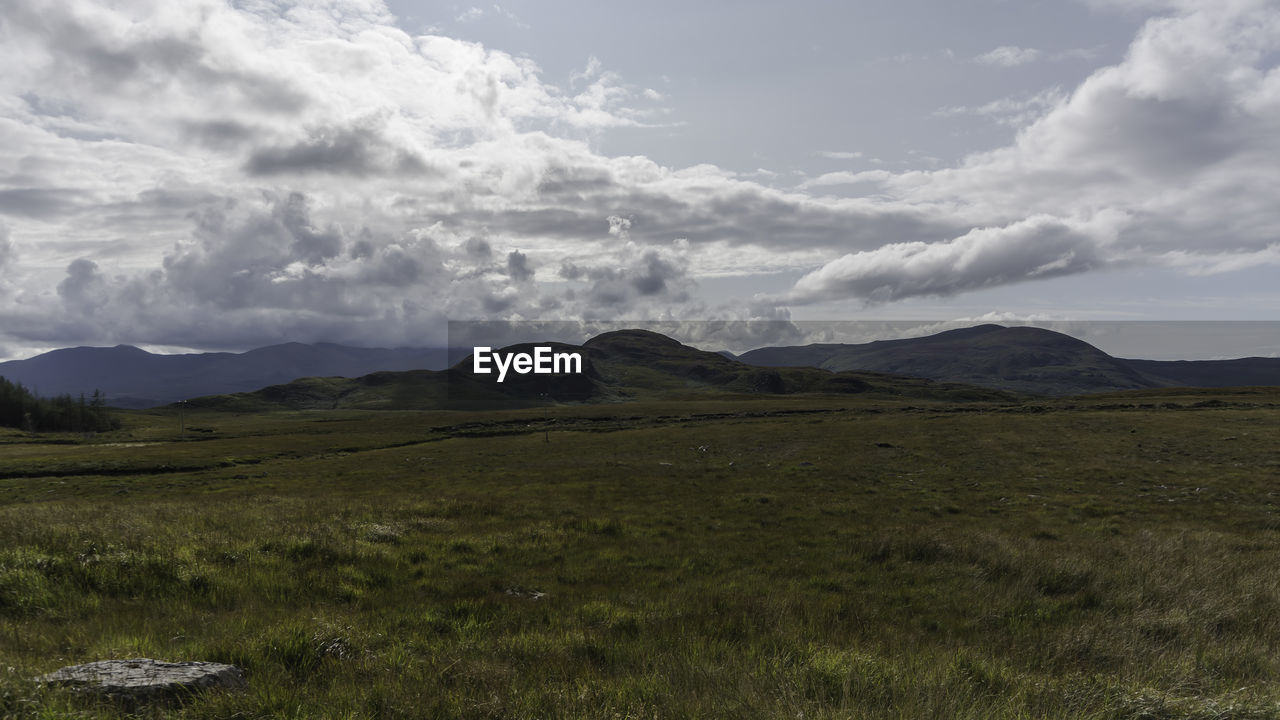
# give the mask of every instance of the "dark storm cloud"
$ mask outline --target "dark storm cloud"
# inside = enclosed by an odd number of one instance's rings
[[[4,214],[39,219],[57,218],[74,212],[88,199],[82,191],[59,188],[16,188],[0,190],[0,214]]]
[[[323,173],[361,177],[377,174],[420,174],[429,171],[427,164],[416,154],[401,148],[396,148],[372,126],[317,129],[305,140],[282,147],[259,148],[252,153],[245,167],[250,174],[264,176],[292,173]]]
[[[595,168],[564,166],[553,166],[546,170],[537,186],[537,193],[545,200],[567,200],[580,199],[609,190],[616,184],[611,174],[601,168]]]
[[[720,242],[786,250],[806,248],[874,248],[891,238],[904,241],[937,241],[964,231],[967,226],[928,207],[903,204],[896,207],[862,201],[818,201],[805,195],[784,193],[753,183],[710,178],[698,184],[661,182],[638,185],[614,178],[611,174],[591,167],[572,171],[556,166],[547,171],[538,186],[540,202],[550,206],[462,210],[437,217],[453,227],[485,225],[511,234],[573,239],[598,235],[601,217],[623,214],[631,218],[630,239],[663,245],[678,237],[697,243]]]
[[[683,237],[705,241],[724,241],[734,244],[749,243],[761,246],[793,249],[816,248],[877,247],[889,238],[908,241],[933,241],[953,234],[961,224],[923,208],[881,206],[853,203],[821,204],[800,196],[781,196],[758,187],[748,187],[710,199],[704,204],[689,204],[684,214],[669,218],[658,215],[656,224],[670,232],[676,227],[688,227]],[[644,211],[638,211],[632,238],[647,238],[646,228],[651,224]]]
[[[660,294],[667,289],[667,282],[669,278],[677,278],[685,274],[683,269],[678,267],[668,259],[664,258],[657,252],[649,249],[643,256],[634,275],[630,280],[632,286],[641,296],[651,296]]]
[[[289,257],[314,266],[322,264],[325,260],[335,257],[341,252],[344,239],[339,229],[333,225],[322,228],[317,227],[311,222],[309,205],[305,196],[299,193],[293,193],[276,206],[275,215],[293,240],[289,247]]]
[[[507,312],[516,305],[518,298],[514,293],[506,292],[494,292],[485,294],[482,298],[481,304],[485,312],[490,315],[500,315]]]
[[[166,210],[187,211],[197,207],[206,205],[219,199],[217,195],[207,189],[199,187],[161,187],[142,191],[137,194],[136,201],[138,205]]]
[[[561,264],[558,274],[561,278],[568,280],[577,280],[585,276],[587,272],[586,269],[571,261],[565,260]]]
[[[232,120],[190,121],[182,124],[187,137],[207,147],[220,150],[233,148],[250,140],[255,136],[255,131],[250,125]]]
[[[407,288],[423,280],[428,277],[428,271],[422,260],[412,255],[401,247],[387,247],[371,257],[362,267],[357,279],[358,283],[384,286],[396,288]]]
[[[363,227],[347,232],[338,225],[317,220],[306,196],[292,194],[250,203],[228,200],[192,217],[195,226],[190,239],[171,250],[158,270],[134,275],[107,274],[95,261],[80,257],[69,264],[57,288],[61,311],[36,313],[20,308],[0,309],[0,323],[7,336],[27,342],[63,342],[68,338],[96,343],[124,340],[137,343],[180,344],[205,348],[244,347],[288,340],[428,345],[443,318],[442,292],[449,287],[449,276],[443,268],[443,254],[432,239],[418,235],[393,236]],[[388,322],[396,328],[396,336],[387,335]]]
[[[625,311],[647,300],[684,302],[694,284],[689,276],[688,260],[683,255],[668,248],[643,247],[628,243],[619,262],[607,264],[578,264],[568,261],[563,261],[558,272],[561,278],[575,282],[586,282],[584,317],[600,317],[603,310]],[[577,300],[578,291],[571,288],[567,298]]]
[[[316,221],[307,197],[297,193],[271,199],[267,206],[244,207],[234,204],[210,210],[198,217],[193,240],[164,258],[163,273],[153,279],[148,290],[180,298],[184,304],[242,312],[270,308],[329,318],[334,325],[390,311],[404,313],[404,304],[421,293],[431,294],[448,285],[439,249],[430,238],[392,237],[364,228],[349,232],[334,224]]]
[[[153,232],[157,228],[168,227],[175,223],[185,223],[192,213],[196,213],[220,200],[219,196],[202,187],[165,187],[143,190],[132,197],[99,203],[94,209],[93,223],[121,236],[110,241],[114,245],[136,249],[145,247],[145,243],[141,243],[135,238]]]
[[[164,258],[163,279],[172,291],[200,302],[226,308],[261,307],[314,307],[319,310],[335,310],[343,303],[337,280],[317,272],[328,260],[337,257],[343,250],[346,238],[338,226],[318,224],[312,221],[307,197],[294,193],[273,199],[266,210],[240,208],[236,203],[208,209],[196,218],[195,241]]]
[[[477,227],[493,228],[513,236],[565,238],[584,238],[596,236],[600,233],[602,215],[578,208],[539,208],[527,209],[514,208],[500,210],[472,209],[460,211],[442,211],[422,214],[422,222],[437,221],[450,230],[464,232]]]
[[[481,237],[474,236],[467,239],[463,246],[464,251],[471,257],[479,259],[486,259],[490,257],[492,250],[490,243]]]
[[[0,222],[0,269],[2,269],[16,258],[16,252],[11,239],[11,234],[8,228],[4,223]]]
[[[527,256],[519,251],[511,251],[507,257],[507,274],[514,282],[526,282],[533,278],[533,270],[530,264]]]
[[[100,302],[105,286],[104,280],[96,263],[87,259],[79,258],[70,263],[66,269],[66,276],[57,287],[57,293],[66,305],[82,314],[92,314]]]
[[[449,228],[461,231],[479,225],[508,235],[578,240],[600,236],[603,218],[623,212],[633,219],[631,239],[652,244],[665,244],[678,237],[694,243],[721,242],[783,251],[811,248],[875,248],[890,238],[912,241],[934,241],[954,236],[968,228],[961,222],[921,207],[877,208],[861,202],[819,203],[799,195],[784,195],[769,189],[744,183],[747,187],[716,188],[699,196],[686,197],[676,190],[660,192],[617,184],[600,184],[601,193],[562,206],[548,207],[488,209],[476,208],[424,215],[423,220],[439,221]]]

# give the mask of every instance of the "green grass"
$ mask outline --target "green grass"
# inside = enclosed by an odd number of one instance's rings
[[[1280,562],[1280,392],[1140,392],[1012,406],[967,406],[860,398],[742,398],[479,413],[306,412],[266,414],[188,413],[186,441],[178,441],[177,417],[162,413],[127,414],[122,431],[93,437],[0,435],[0,717],[114,717],[126,711],[34,685],[27,678],[69,664],[122,656],[230,662],[245,668],[250,690],[139,711],[154,717],[517,718],[1279,718]]]

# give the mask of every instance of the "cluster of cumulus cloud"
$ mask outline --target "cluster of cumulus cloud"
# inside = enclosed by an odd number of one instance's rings
[[[591,149],[594,133],[652,122],[637,89],[593,63],[568,90],[543,81],[534,62],[456,38],[405,34],[380,0],[257,1],[57,0],[0,7],[0,338],[17,343],[127,342],[198,347],[241,347],[287,339],[418,345],[439,338],[445,319],[783,318],[790,306],[850,299],[875,303],[965,291],[1125,265],[1158,264],[1197,274],[1280,262],[1280,207],[1269,188],[1280,186],[1280,9],[1270,0],[1212,0],[1157,3],[1120,64],[1100,69],[1072,91],[1054,94],[1006,147],[969,156],[955,168],[863,174],[855,179],[871,189],[856,198],[827,193],[831,179],[775,188],[707,164],[667,169],[642,156],[607,157]],[[772,272],[780,268],[806,271],[789,291],[772,297],[712,301],[698,294],[699,276]]]

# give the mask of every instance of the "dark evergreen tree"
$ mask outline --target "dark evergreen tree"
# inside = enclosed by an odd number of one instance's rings
[[[105,431],[119,428],[119,421],[113,417],[99,391],[95,390],[92,402],[86,401],[83,393],[77,402],[69,394],[47,399],[38,397],[21,385],[0,377],[0,426],[20,428],[31,432],[54,432],[58,431],[87,432]]]

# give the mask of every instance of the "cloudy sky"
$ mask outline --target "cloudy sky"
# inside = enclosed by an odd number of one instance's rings
[[[738,1],[615,3],[550,0],[471,5],[417,0],[53,0],[0,5],[0,360],[67,345],[127,343],[162,349],[241,349],[289,340],[423,346],[441,341],[447,319],[838,319],[1279,320],[1280,300],[1280,4],[1274,0],[871,0],[855,3]]]

